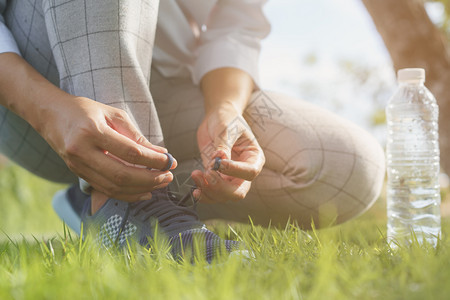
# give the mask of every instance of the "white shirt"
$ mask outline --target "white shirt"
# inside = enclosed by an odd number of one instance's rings
[[[166,77],[191,77],[194,83],[198,84],[203,76],[209,71],[223,67],[233,67],[238,68],[246,72],[258,83],[258,64],[260,48],[260,42],[270,31],[270,25],[261,8],[267,0],[161,0],[160,3],[152,65]],[[3,18],[0,14],[0,53],[11,52],[20,53],[12,35],[4,23]],[[6,0],[0,0],[0,13],[2,13],[6,4]]]

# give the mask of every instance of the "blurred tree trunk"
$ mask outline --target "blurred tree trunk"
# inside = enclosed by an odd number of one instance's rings
[[[426,69],[426,85],[436,97],[440,108],[439,121],[439,126],[441,157],[441,165],[444,172],[450,173],[450,47],[449,42],[441,31],[430,20],[425,9],[423,0],[362,0],[384,42],[393,62],[395,70],[408,67],[420,67]]]

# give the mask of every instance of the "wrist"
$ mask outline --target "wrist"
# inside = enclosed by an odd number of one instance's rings
[[[23,118],[39,133],[45,137],[47,130],[53,126],[55,118],[58,118],[61,113],[61,105],[67,106],[66,102],[76,97],[66,93],[50,83],[48,85],[37,87],[31,95],[30,93],[29,109],[25,110]]]
[[[232,101],[220,101],[222,102],[217,102],[212,104],[209,101],[210,105],[205,105],[205,114],[208,115],[214,114],[225,115],[242,116],[245,108],[244,108]]]
[[[57,98],[71,96],[51,83],[39,73],[21,57],[14,53],[4,53],[0,55],[0,63],[1,69],[5,71],[0,74],[0,103],[28,122],[36,131],[41,132],[43,124],[48,121],[46,112],[53,109],[55,101],[60,100]]]
[[[31,126],[47,140],[49,136],[49,133],[55,130],[55,124],[62,121],[61,117],[68,111],[71,111],[70,107],[68,107],[68,103],[73,101],[76,97],[72,95],[66,93],[59,89],[57,90],[46,90],[44,97],[40,98],[35,104],[40,106],[36,108],[35,116],[29,121]]]
[[[242,115],[247,105],[252,93],[254,86],[252,78],[245,72],[239,69],[233,68],[220,68],[211,71],[204,75],[201,82],[201,89],[204,96],[206,113],[233,108],[237,114]]]

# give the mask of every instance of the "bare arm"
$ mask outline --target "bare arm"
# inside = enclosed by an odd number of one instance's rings
[[[243,117],[243,113],[254,89],[253,79],[245,72],[235,68],[220,68],[207,73],[200,82],[205,101],[205,118],[198,131],[198,142],[205,168],[205,172],[195,170],[192,175],[194,180],[200,189],[193,193],[196,197],[200,197],[202,201],[209,202],[232,200],[236,201],[244,198],[250,188],[251,182],[260,172],[265,162],[264,154],[257,141]],[[211,169],[215,157],[221,158],[222,162],[219,169],[220,174]],[[205,149],[211,149],[211,143],[215,151],[206,154]]]
[[[229,106],[234,107],[239,114],[242,115],[248,103],[250,96],[254,89],[254,84],[252,78],[245,72],[235,68],[220,68],[207,73],[202,79],[201,86],[205,101],[205,105],[206,113],[220,109],[225,106]]]
[[[46,107],[50,106],[55,100],[65,101],[71,96],[49,82],[30,66],[25,60],[15,53],[2,53],[0,56],[0,64],[2,72],[0,72],[0,104],[4,106],[26,120],[40,133],[44,124]]]
[[[166,149],[150,144],[133,125],[126,113],[121,110],[99,103],[87,98],[73,96],[63,91],[49,82],[35,70],[22,58],[18,55],[13,53],[1,53],[0,58],[0,104],[6,107],[21,117],[37,130],[58,154],[63,158],[67,165],[73,172],[87,181],[97,190],[107,195],[121,200],[134,201],[151,197],[150,192],[154,189],[167,185],[172,179],[172,173],[137,168],[125,165],[112,157],[104,154],[108,152],[132,164],[137,164],[162,170],[167,164]]]

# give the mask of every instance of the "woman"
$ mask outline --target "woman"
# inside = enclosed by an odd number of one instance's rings
[[[261,92],[258,83],[258,57],[261,41],[271,29],[261,9],[265,1],[252,0],[120,1],[62,1],[38,0],[34,3],[0,0],[0,6],[4,19],[0,33],[0,104],[4,106],[0,120],[0,151],[12,160],[38,175],[53,181],[73,183],[80,177],[81,188],[90,194],[82,218],[105,244],[124,243],[127,237],[136,237],[144,244],[155,229],[150,220],[158,220],[175,249],[194,235],[205,237],[209,249],[219,239],[205,228],[191,209],[178,206],[169,201],[167,186],[170,182],[179,193],[193,185],[192,197],[198,201],[197,211],[201,220],[215,218],[244,222],[250,217],[256,224],[284,224],[290,219],[307,229],[313,220],[317,226],[326,226],[342,222],[358,215],[370,207],[379,194],[384,176],[384,153],[373,138],[355,125],[311,104],[276,93]],[[233,241],[224,241],[228,252],[239,246]]]

